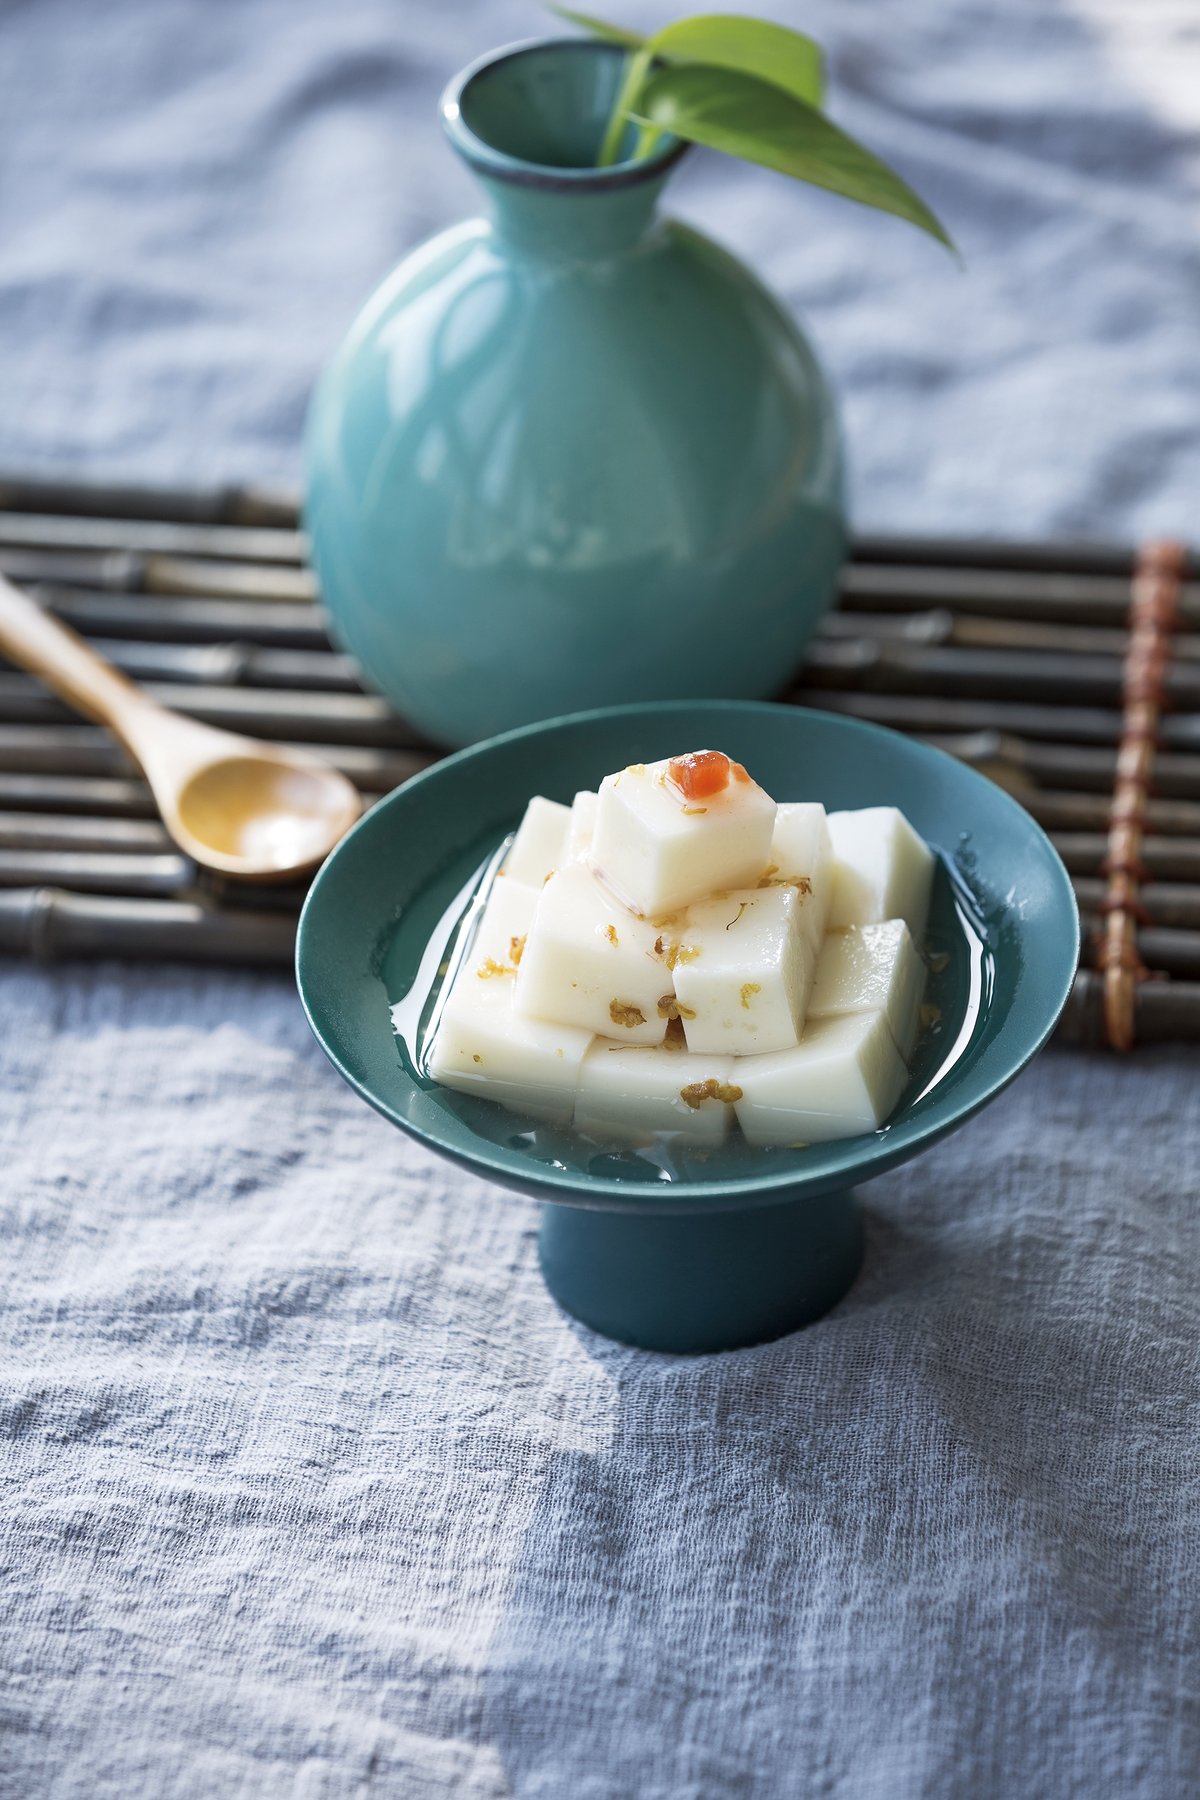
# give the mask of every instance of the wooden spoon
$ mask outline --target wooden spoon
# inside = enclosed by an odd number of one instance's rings
[[[351,783],[340,773],[314,759],[192,721],[164,707],[97,655],[88,645],[0,576],[0,651],[42,678],[73,708],[111,728],[143,770],[169,834],[194,861],[223,873],[257,880],[282,880],[315,867],[361,813],[361,798]]]

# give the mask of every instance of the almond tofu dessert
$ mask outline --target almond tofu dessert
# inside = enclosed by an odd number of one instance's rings
[[[605,778],[600,787],[589,859],[598,875],[633,910],[647,916],[665,915],[724,888],[754,884],[766,869],[777,808],[741,765],[716,751],[702,751],[650,764],[636,764]]]
[[[829,814],[829,827],[833,849],[833,878],[828,923],[832,927],[861,926],[902,918],[918,943],[925,932],[934,863],[931,852],[900,811],[889,806]]]
[[[777,808],[766,880],[774,884],[794,886],[801,899],[801,926],[815,953],[819,951],[827,923],[833,884],[831,874],[832,846],[827,813],[820,803],[782,803]]]
[[[815,952],[800,922],[805,901],[794,886],[736,889],[689,907],[674,971],[675,992],[688,1048],[692,1052],[745,1054],[773,1051],[796,1045],[802,1030],[816,966]]]
[[[689,1144],[710,1146],[721,1142],[728,1134],[733,1120],[732,1089],[733,1057],[727,1055],[705,1056],[693,1054],[676,1042],[650,1049],[631,1049],[597,1037],[581,1063],[574,1121],[577,1129],[598,1141],[641,1143],[649,1137],[670,1134]]]
[[[538,890],[564,860],[564,852],[573,810],[541,796],[534,796],[529,803],[502,870],[504,877]]]
[[[594,829],[598,798],[595,792],[585,790],[577,793],[574,798],[567,827],[563,852],[563,861],[568,863],[585,860],[590,850]]]
[[[888,806],[829,814],[816,801],[775,802],[740,764],[721,751],[700,750],[614,772],[567,806],[538,795],[531,799],[438,1015],[424,1065],[437,1082],[496,1101],[533,1119],[571,1127],[598,1145],[640,1145],[664,1138],[704,1152],[736,1133],[753,1146],[801,1146],[876,1131],[889,1119],[904,1091],[917,1038],[926,978],[922,947],[936,859],[901,812]]]
[[[902,1050],[915,1042],[925,983],[925,966],[904,919],[894,919],[879,924],[841,928],[827,934],[816,968],[816,977],[806,1013],[809,1020],[866,1012],[882,1012],[886,1016],[894,1040]]]
[[[881,1012],[829,1017],[811,1024],[797,1047],[772,1056],[740,1059],[734,1078],[741,1091],[736,1107],[739,1124],[751,1144],[791,1146],[828,1141],[875,1131],[896,1108],[908,1071]]]
[[[592,1042],[592,1033],[572,1025],[540,1022],[524,1019],[512,1005],[517,969],[536,906],[536,893],[503,875],[494,882],[476,938],[446,1000],[433,1040],[428,1065],[430,1074],[443,1085],[496,1100],[511,1109],[548,1122],[569,1126],[573,1117],[581,1063]]]
[[[627,911],[584,863],[573,863],[553,873],[538,895],[515,983],[514,1002],[517,1012],[528,1018],[569,1023],[628,1044],[653,1045],[663,1042],[670,1013],[658,1004],[671,990],[664,952],[655,949],[660,937],[652,923]]]

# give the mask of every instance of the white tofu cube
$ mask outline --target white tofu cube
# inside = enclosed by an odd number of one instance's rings
[[[825,808],[819,803],[781,803],[777,808],[767,873],[770,880],[796,884],[802,897],[801,925],[813,949],[819,953],[823,934],[826,928],[832,892],[832,844]]]
[[[541,796],[534,796],[529,802],[503,867],[504,876],[510,880],[520,882],[536,891],[541,889],[549,875],[562,864],[572,809]]]
[[[690,907],[674,958],[675,994],[690,1052],[742,1054],[778,1050],[795,1045],[800,1038],[815,970],[815,954],[800,925],[804,899],[794,886],[739,889]]]
[[[536,893],[511,879],[497,879],[469,954],[459,969],[435,1031],[428,1058],[428,1072],[443,1085],[497,1101],[518,1112],[566,1126],[572,1118],[580,1066],[591,1041],[591,1033],[577,1028],[532,1021],[518,1014],[513,1005],[516,971],[537,903]]]
[[[670,773],[684,758],[630,767],[606,778],[601,785],[590,854],[592,867],[633,910],[649,917],[665,916],[719,889],[751,885],[761,877],[767,867],[776,808],[773,802],[740,766],[721,757],[729,776],[719,791],[691,800]]]
[[[543,887],[522,955],[515,988],[515,1006],[525,1017],[564,1022],[630,1044],[660,1044],[671,1012],[672,985],[664,938],[649,921],[631,915],[584,865],[565,866]]]
[[[801,1145],[851,1137],[877,1130],[896,1108],[907,1079],[907,1069],[895,1045],[884,1012],[829,1017],[811,1024],[797,1047],[771,1055],[737,1058],[732,1082],[742,1092],[735,1108],[744,1136],[755,1145]]]
[[[661,1133],[670,1133],[689,1144],[714,1145],[725,1139],[734,1115],[729,1087],[734,1060],[727,1056],[696,1057],[679,1047],[627,1048],[596,1038],[581,1065],[574,1126],[598,1142],[644,1143]]]
[[[585,861],[590,850],[599,795],[592,791],[585,790],[576,793],[570,812],[570,821],[566,835],[563,857],[563,864]]]
[[[901,1056],[910,1058],[916,1039],[926,974],[925,965],[903,920],[895,919],[876,925],[846,928],[828,934],[819,957],[807,1015],[809,1021],[832,1016],[883,1011]]]
[[[934,867],[934,856],[900,811],[889,806],[829,814],[834,857],[834,878],[828,928],[871,924],[897,918],[903,919],[919,945],[927,920]]]
[[[468,959],[476,970],[484,962],[505,967],[513,978],[521,957],[524,940],[535,916],[538,894],[525,884],[505,875],[497,875],[487,895],[484,910],[471,944]]]

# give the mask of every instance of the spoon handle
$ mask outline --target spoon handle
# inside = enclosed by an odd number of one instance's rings
[[[125,740],[133,713],[156,707],[156,703],[99,656],[80,637],[52,617],[0,575],[0,652],[41,678],[74,709],[113,728]]]

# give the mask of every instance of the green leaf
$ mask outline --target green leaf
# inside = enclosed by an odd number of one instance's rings
[[[601,40],[632,49],[648,48],[665,61],[694,63],[729,68],[756,76],[818,107],[822,102],[824,87],[824,59],[821,49],[811,38],[782,26],[737,15],[700,15],[675,22],[648,39],[638,33],[548,0],[548,10]]]
[[[619,26],[607,23],[593,16],[548,1],[548,9],[566,22],[573,24],[603,41],[618,44],[630,49],[640,49],[646,41],[642,35]]]
[[[688,140],[776,170],[906,220],[931,234],[953,251],[955,246],[936,216],[897,174],[807,103],[760,79],[735,71],[687,63],[658,71],[643,85],[633,116],[638,121]]]
[[[668,62],[706,65],[738,71],[765,81],[814,107],[820,107],[824,94],[824,60],[822,50],[811,38],[783,26],[742,16],[714,14],[686,18],[666,27],[647,40],[647,47]]]

